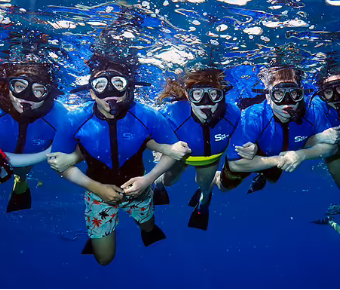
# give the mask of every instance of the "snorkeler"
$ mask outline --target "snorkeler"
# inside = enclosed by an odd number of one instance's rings
[[[24,62],[20,63],[6,63],[1,65],[3,76],[0,80],[0,147],[7,156],[8,160],[8,165],[12,166],[15,175],[14,186],[7,208],[7,213],[20,210],[31,208],[31,193],[26,179],[27,175],[35,164],[45,161],[47,159],[46,154],[50,152],[52,143],[59,123],[67,114],[67,109],[59,102],[55,101],[55,97],[64,93],[57,89],[56,83],[54,81],[53,67],[49,64],[33,62]]]
[[[160,99],[170,98],[177,103],[170,104],[164,114],[169,120],[178,140],[183,141],[187,144],[192,151],[190,155],[177,162],[172,168],[156,180],[155,185],[155,201],[158,195],[167,196],[167,194],[164,186],[170,186],[177,182],[183,173],[189,165],[195,166],[196,172],[196,182],[200,186],[191,199],[189,205],[195,208],[190,218],[188,226],[199,229],[207,230],[209,218],[209,207],[212,196],[212,189],[211,185],[220,161],[221,156],[228,146],[229,140],[237,125],[240,117],[240,112],[236,105],[230,102],[226,102],[226,94],[232,87],[225,84],[223,71],[218,69],[209,68],[190,72],[186,74],[183,81],[176,81],[168,80],[168,84],[162,93]],[[254,150],[254,146],[247,149]]]
[[[91,72],[90,83],[73,91],[89,90],[94,103],[79,111],[70,113],[57,134],[53,144],[52,152],[73,153],[78,143],[82,155],[87,163],[88,167],[86,175],[75,166],[70,167],[62,173],[63,177],[72,182],[87,189],[85,196],[86,211],[85,216],[88,232],[90,239],[84,249],[82,254],[94,253],[97,262],[104,266],[109,264],[114,258],[116,250],[116,240],[115,229],[119,221],[117,216],[120,208],[131,215],[141,229],[141,234],[144,245],[148,246],[165,238],[164,232],[155,225],[152,184],[154,180],[173,165],[175,161],[167,155],[163,155],[160,161],[148,174],[144,175],[143,153],[152,139],[161,144],[172,144],[177,141],[169,124],[163,116],[147,106],[134,102],[134,90],[136,85],[150,85],[145,83],[139,83],[135,81],[135,63],[127,60],[122,63],[107,55],[94,55],[88,62]],[[53,166],[54,157],[52,153],[48,162]]]
[[[327,217],[314,221],[310,222],[312,223],[320,225],[329,225],[334,229],[336,230],[339,235],[340,233],[340,225],[334,221],[336,215],[340,214],[340,205],[336,204],[331,204],[325,214],[326,216]]]
[[[276,67],[262,70],[259,76],[266,88],[264,92],[267,98],[263,103],[251,106],[242,112],[241,119],[237,128],[231,139],[222,173],[217,171],[214,181],[222,191],[230,190],[236,187],[253,172],[258,173],[252,183],[248,193],[263,189],[267,180],[274,183],[280,178],[282,171],[292,172],[305,160],[314,158],[331,156],[337,151],[337,147],[329,144],[317,144],[308,148],[305,146],[309,138],[329,128],[329,123],[323,111],[317,106],[308,106],[304,100],[305,91],[301,84],[301,71],[288,67]],[[246,142],[252,142],[258,145],[257,155],[251,160],[240,157],[235,149]]]

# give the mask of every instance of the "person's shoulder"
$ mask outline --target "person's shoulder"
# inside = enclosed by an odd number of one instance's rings
[[[61,102],[57,100],[55,100],[54,103],[53,109],[52,109],[54,113],[55,111],[58,115],[62,114],[60,115],[67,115],[69,111],[65,105]]]
[[[182,101],[177,101],[173,103],[172,103],[165,108],[162,113],[166,116],[171,119],[175,122],[181,122],[188,118],[191,114],[191,106],[189,102],[185,100],[180,100]]]
[[[269,106],[266,101],[263,102],[259,104],[255,104],[249,107],[242,111],[242,115],[243,117],[254,118],[259,118],[263,116],[263,114],[269,112],[270,114]]]
[[[68,111],[66,116],[65,117],[66,120],[68,124],[69,124],[73,127],[75,126],[79,126],[87,120],[93,115],[93,108],[94,104],[93,102],[89,102],[84,104],[80,107],[72,108]]]

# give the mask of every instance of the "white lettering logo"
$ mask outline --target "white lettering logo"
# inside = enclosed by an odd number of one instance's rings
[[[132,140],[133,138],[133,134],[131,133],[123,133],[123,139],[128,140]]]
[[[221,141],[229,137],[229,135],[223,134],[219,134],[215,135],[215,140],[216,142]]]
[[[295,142],[301,142],[308,138],[307,136],[296,136],[295,138]]]

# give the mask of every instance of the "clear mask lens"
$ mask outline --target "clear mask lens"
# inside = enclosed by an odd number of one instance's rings
[[[30,83],[26,80],[22,79],[14,79],[10,81],[10,87],[13,92],[18,94],[24,91],[28,88],[29,84]]]
[[[127,84],[128,84],[127,80],[123,77],[116,76],[111,78],[111,82],[114,88],[120,92],[122,92],[126,90],[127,88]]]
[[[93,80],[92,81],[91,85],[93,89],[99,93],[103,93],[106,88],[108,84],[108,82],[107,78],[103,77],[98,77],[100,78],[96,78]]]
[[[44,98],[48,92],[48,89],[44,86],[40,84],[36,83],[35,82],[32,86],[32,90],[35,97],[39,99],[42,98]]]

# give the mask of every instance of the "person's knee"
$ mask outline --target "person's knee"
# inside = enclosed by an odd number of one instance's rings
[[[96,260],[98,264],[102,266],[106,266],[108,265],[114,260],[115,256],[115,252],[112,254],[107,256],[103,256],[99,255],[100,256],[95,255]]]

